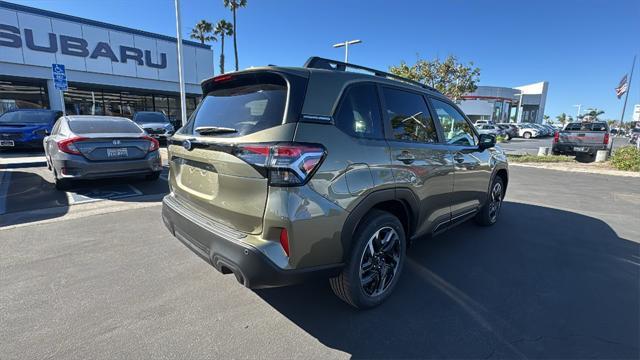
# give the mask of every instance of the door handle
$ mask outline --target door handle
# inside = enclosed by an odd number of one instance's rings
[[[465,160],[465,158],[463,154],[461,153],[456,153],[453,158],[457,163],[463,163]]]
[[[398,160],[406,164],[410,164],[414,162],[416,158],[414,157],[416,156],[407,151],[403,151],[395,158]]]

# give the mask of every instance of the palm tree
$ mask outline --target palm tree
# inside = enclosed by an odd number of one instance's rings
[[[596,108],[589,108],[586,113],[582,114],[580,118],[583,120],[588,121],[592,121],[597,120],[599,116],[605,113],[603,110],[600,110]]]
[[[190,36],[191,39],[195,39],[200,40],[201,44],[205,44],[205,42],[212,41],[217,41],[216,37],[212,33],[213,29],[213,25],[209,22],[205,20],[200,20],[191,31]]]
[[[565,113],[561,113],[560,115],[556,116],[556,119],[564,126],[567,122],[571,122],[572,118]]]
[[[220,36],[221,40],[221,44],[220,67],[220,74],[224,74],[225,59],[224,52],[225,36],[230,36],[234,34],[233,25],[226,20],[222,19],[215,25],[214,34]]]
[[[233,17],[233,41],[234,45],[235,63],[235,70],[237,71],[239,70],[238,65],[237,36],[237,32],[236,11],[238,8],[247,7],[247,0],[223,0],[224,7],[228,8],[232,11]]]

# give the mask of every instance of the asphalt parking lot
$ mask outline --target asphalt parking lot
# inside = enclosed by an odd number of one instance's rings
[[[640,189],[637,178],[581,174],[512,166],[511,181],[499,224],[483,229],[469,222],[435,238],[426,238],[411,247],[405,272],[394,295],[382,307],[357,313],[334,297],[326,281],[284,288],[253,291],[240,286],[232,276],[221,275],[164,231],[157,198],[142,208],[134,208],[136,196],[113,201],[124,204],[123,210],[72,216],[64,212],[39,223],[25,216],[20,222],[0,230],[0,359],[36,358],[324,358],[638,358],[640,306]],[[37,184],[47,180],[38,169],[22,168]],[[105,201],[70,206],[75,208],[109,202]],[[145,185],[135,182],[130,185],[140,190]]]

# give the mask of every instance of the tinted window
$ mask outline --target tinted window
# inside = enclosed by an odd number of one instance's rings
[[[607,131],[607,127],[606,123],[569,123],[565,128],[565,130],[572,131],[603,131],[603,132]]]
[[[445,140],[448,144],[467,146],[474,146],[478,143],[476,137],[471,127],[462,114],[450,105],[439,100],[431,99],[432,103],[436,112],[444,132]]]
[[[67,123],[72,132],[79,134],[111,133],[140,133],[143,131],[134,123],[128,120],[96,120],[98,119],[90,120],[72,120]]]
[[[351,136],[370,138],[382,138],[382,131],[378,97],[376,87],[371,84],[351,86],[344,96],[339,110],[336,115],[335,120],[337,127],[344,131]]]
[[[55,116],[55,112],[49,111],[13,111],[5,113],[0,116],[0,123],[9,123],[32,124],[45,124],[49,123],[54,120]]]
[[[168,123],[169,121],[167,117],[164,114],[156,112],[139,112],[134,115],[133,120],[134,121],[139,124],[150,123]]]
[[[236,129],[234,133],[216,134],[214,136],[240,136],[263,130],[277,125],[282,124],[285,112],[285,106],[287,98],[287,84],[281,76],[263,73],[232,77],[215,85],[213,90],[206,95],[200,104],[188,126],[184,127],[184,132],[194,133],[198,127],[215,127]]]
[[[391,123],[392,130],[394,139],[408,141],[427,143],[434,143],[438,141],[437,136],[437,132],[435,126],[423,97],[420,95],[404,91],[388,88],[383,88],[383,92],[386,108],[385,110]]]

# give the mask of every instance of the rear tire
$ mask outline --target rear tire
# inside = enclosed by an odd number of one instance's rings
[[[499,215],[504,197],[504,180],[499,176],[495,176],[490,188],[490,190],[486,197],[488,197],[480,212],[476,215],[475,219],[478,224],[482,226],[490,226],[496,223]]]
[[[154,172],[151,174],[145,176],[145,180],[150,181],[154,181],[159,179],[161,172],[157,171],[159,172]]]
[[[532,136],[533,135],[529,132],[525,132],[523,135],[524,138],[526,139],[530,139]]]
[[[336,277],[330,279],[330,284],[333,291],[338,297],[348,304],[359,309],[372,308],[382,303],[393,291],[401,274],[406,254],[406,239],[404,229],[398,218],[389,213],[378,210],[372,210],[362,221],[353,238],[353,247],[346,264],[341,273]]]

